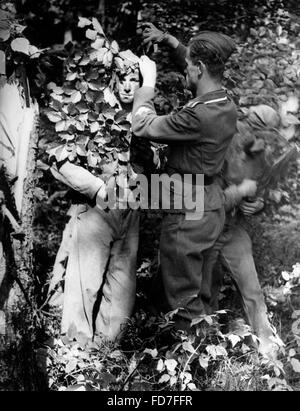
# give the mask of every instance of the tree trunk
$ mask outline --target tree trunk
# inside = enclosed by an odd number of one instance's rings
[[[8,84],[0,89],[0,155],[1,162],[0,179],[0,195],[2,192],[2,212],[0,211],[0,326],[0,366],[7,372],[9,380],[14,382],[14,386],[8,386],[9,389],[28,390],[34,389],[35,384],[33,368],[34,362],[31,344],[33,340],[36,327],[34,317],[35,308],[32,252],[33,248],[33,232],[35,177],[36,158],[38,137],[38,104],[32,101],[26,89],[28,83],[26,78],[26,87],[18,81]],[[6,386],[6,381],[0,378],[0,382]],[[14,374],[9,373],[14,369]]]

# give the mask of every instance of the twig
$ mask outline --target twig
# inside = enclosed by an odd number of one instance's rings
[[[123,391],[125,387],[133,376],[137,371],[138,368],[143,358],[139,360],[135,368],[128,376],[123,384],[119,390],[119,391]]]

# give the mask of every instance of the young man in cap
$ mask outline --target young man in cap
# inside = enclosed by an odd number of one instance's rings
[[[228,146],[236,130],[237,113],[235,105],[222,86],[222,77],[225,63],[235,49],[234,43],[228,36],[213,32],[203,32],[191,41],[187,50],[174,38],[170,37],[170,41],[178,53],[185,56],[187,88],[194,94],[194,98],[181,110],[175,114],[157,117],[154,107],[153,100],[156,81],[156,64],[144,55],[140,60],[140,70],[143,77],[143,86],[135,94],[133,113],[133,132],[139,137],[168,144],[169,150],[166,172],[171,177],[175,175],[204,175],[204,212],[201,219],[193,219],[192,214],[187,208],[165,210],[161,233],[160,250],[161,270],[166,300],[166,310],[177,310],[176,323],[178,328],[188,329],[192,320],[204,312],[201,296],[202,273],[205,253],[213,246],[223,229],[225,216],[223,205],[223,193],[221,188],[215,181],[216,175],[221,171]],[[193,195],[197,190],[197,184],[192,183]]]
[[[248,321],[260,339],[259,348],[260,352],[274,358],[278,348],[273,339],[275,332],[268,319],[267,309],[259,282],[252,251],[252,242],[242,223],[244,215],[250,216],[260,211],[265,206],[262,197],[255,197],[252,202],[244,200],[236,185],[245,178],[256,180],[259,174],[264,170],[266,165],[265,152],[266,143],[255,139],[251,122],[247,130],[240,121],[238,131],[231,143],[226,156],[226,166],[223,178],[219,177],[219,182],[225,191],[226,225],[221,235],[208,255],[206,260],[204,280],[202,284],[202,297],[208,313],[218,309],[218,296],[223,274],[218,264],[214,271],[210,265],[214,265],[213,261],[217,260],[217,255],[229,271],[236,283],[240,292]],[[143,34],[145,43],[161,43],[173,49],[178,66],[183,70],[185,66],[185,58],[187,50],[176,38],[168,33],[164,33],[156,28],[152,23],[147,23]],[[271,108],[267,106],[252,107],[250,111],[260,118],[265,127],[277,128],[280,122],[278,114]],[[248,146],[252,144],[252,152],[247,155],[244,151],[243,143]],[[205,32],[201,35],[207,40],[205,44],[209,47],[210,32]],[[250,140],[245,134],[250,134]],[[233,209],[240,211],[232,213]]]

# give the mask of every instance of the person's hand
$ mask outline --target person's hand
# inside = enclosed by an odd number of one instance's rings
[[[150,23],[144,23],[143,26],[145,27],[143,33],[143,44],[157,43],[161,43],[168,46],[172,48],[176,48],[178,46],[179,42],[175,37],[166,32],[164,32],[158,29],[154,24]]]
[[[257,182],[253,180],[249,179],[244,179],[242,183],[237,186],[237,188],[239,192],[242,197],[253,197],[256,195],[257,187]]]
[[[242,201],[240,205],[239,206],[240,210],[242,211],[244,215],[249,216],[250,216],[259,212],[264,208],[264,202],[263,198],[259,197],[254,200],[256,201],[245,201],[247,200]]]
[[[139,64],[140,72],[143,78],[143,86],[153,87],[154,88],[156,83],[156,79],[157,73],[156,63],[144,55],[140,59]]]
[[[164,37],[164,33],[151,23],[146,23],[142,25],[145,27],[143,33],[143,44],[147,44],[151,42],[155,43],[159,43],[163,38]]]

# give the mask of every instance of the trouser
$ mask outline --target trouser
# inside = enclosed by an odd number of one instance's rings
[[[163,220],[160,243],[160,267],[161,283],[163,293],[158,295],[164,295],[164,299],[163,304],[159,307],[164,311],[172,311],[180,309],[174,318],[176,322],[177,328],[188,329],[190,325],[190,321],[195,318],[204,313],[204,309],[201,297],[202,274],[205,252],[212,247],[219,236],[223,228],[225,217],[223,208],[212,211],[206,211],[201,220],[186,220],[185,214],[166,214]],[[156,281],[157,287],[159,287],[159,276]]]
[[[218,310],[218,298],[220,289],[224,275],[223,274],[222,266],[224,266],[229,272],[236,284],[242,299],[243,304],[248,321],[255,333],[261,338],[268,338],[273,335],[273,332],[267,316],[267,308],[264,299],[263,293],[259,282],[252,251],[252,245],[251,240],[245,229],[240,224],[227,227],[222,234],[211,251],[209,256],[206,260],[207,264],[205,270],[205,278],[203,282],[203,299],[206,303],[206,312],[212,312]]]
[[[78,205],[70,222],[72,227],[67,229],[70,243],[65,278],[62,323],[62,333],[70,340],[76,339],[82,346],[92,340],[96,341],[98,337],[113,340],[121,336],[124,326],[131,315],[135,303],[136,285],[136,261],[138,245],[139,227],[139,211],[127,210],[111,210],[107,212],[84,205]],[[62,244],[62,248],[66,247]]]

